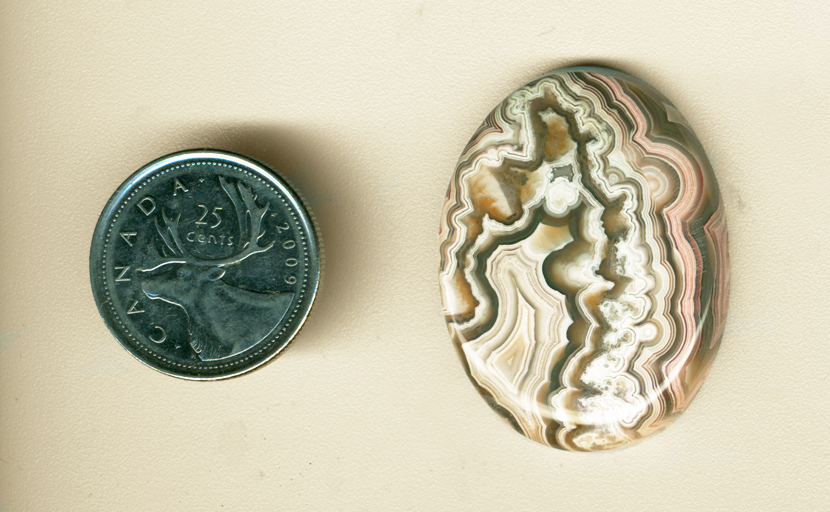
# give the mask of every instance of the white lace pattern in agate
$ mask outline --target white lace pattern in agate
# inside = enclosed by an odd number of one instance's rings
[[[711,367],[723,332],[728,296],[728,258],[724,210],[714,174],[698,139],[677,109],[655,89],[630,75],[604,68],[584,67],[555,71],[539,77],[510,95],[485,120],[462,153],[448,191],[441,224],[441,291],[449,331],[473,383],[491,406],[524,435],[541,443],[566,450],[593,451],[625,447],[665,428],[688,406]]]

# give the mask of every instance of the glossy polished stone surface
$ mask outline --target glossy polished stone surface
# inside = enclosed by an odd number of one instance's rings
[[[441,223],[441,285],[444,308],[451,336],[473,383],[489,404],[521,433],[538,442],[565,450],[594,451],[626,447],[665,428],[686,409],[709,371],[722,336],[727,308],[729,277],[725,215],[716,180],[707,157],[687,121],[663,95],[636,77],[606,68],[584,67],[558,70],[539,77],[511,94],[490,113],[464,149],[449,187]]]

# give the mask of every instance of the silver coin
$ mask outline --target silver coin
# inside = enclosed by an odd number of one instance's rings
[[[93,293],[101,315],[117,340],[138,360],[164,373],[188,379],[211,380],[239,375],[265,363],[285,349],[307,319],[321,282],[322,250],[312,215],[297,193],[276,172],[261,163],[239,154],[215,150],[194,150],[166,156],[141,168],[118,188],[102,212],[92,240],[90,266]]]

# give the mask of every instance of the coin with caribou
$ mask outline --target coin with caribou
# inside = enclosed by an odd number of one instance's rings
[[[140,169],[116,191],[101,216],[94,236],[90,261],[93,290],[101,314],[117,339],[139,360],[165,373],[192,379],[213,379],[237,375],[261,365],[285,348],[304,323],[317,292],[321,275],[319,237],[308,209],[293,189],[273,170],[247,157],[222,151],[202,150],[169,155]]]

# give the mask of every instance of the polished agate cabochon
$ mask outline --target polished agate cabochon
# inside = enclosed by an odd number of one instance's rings
[[[699,389],[715,357],[724,328],[729,284],[726,222],[721,198],[710,163],[688,122],[660,92],[631,75],[600,67],[575,67],[547,73],[515,91],[489,114],[463,151],[450,184],[442,216],[440,285],[449,330],[471,380],[489,404],[519,431],[534,441],[566,450],[593,451],[625,447],[665,428],[683,412]]]

